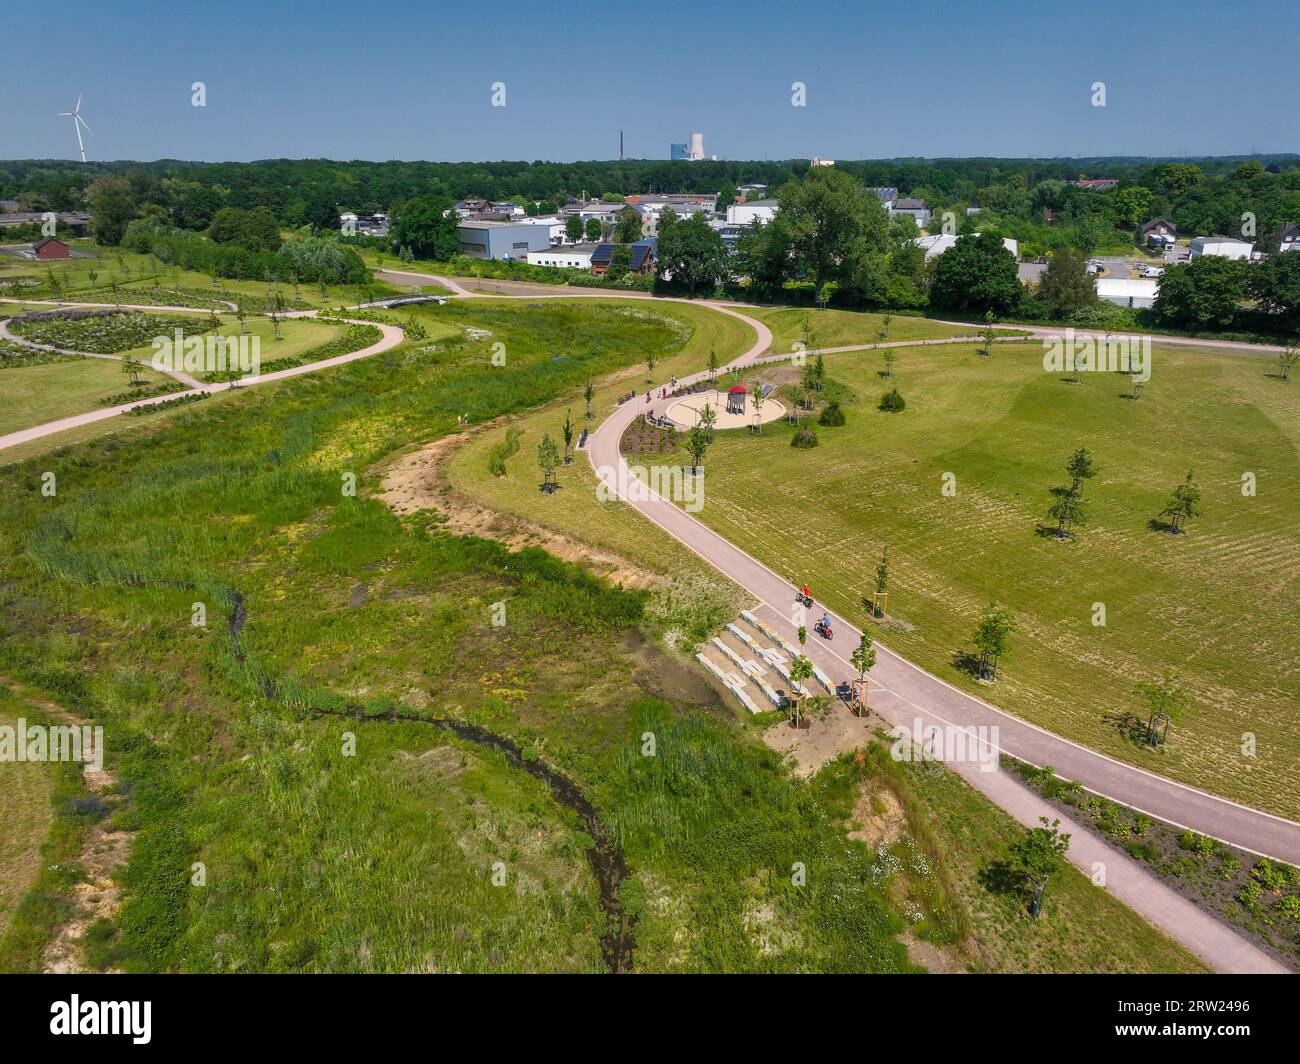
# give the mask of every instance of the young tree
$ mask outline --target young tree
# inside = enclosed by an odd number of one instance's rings
[[[692,460],[691,472],[695,474],[701,472],[705,453],[709,445],[709,438],[703,429],[698,425],[693,427],[685,435],[685,447]]]
[[[1040,817],[1040,827],[1027,829],[1025,834],[1010,846],[1011,867],[1023,877],[1031,892],[1030,912],[1036,919],[1041,913],[1043,900],[1050,878],[1062,868],[1064,857],[1069,848],[1070,835],[1059,833],[1059,819],[1051,822],[1045,817]]]
[[[1288,381],[1290,371],[1292,367],[1300,357],[1300,345],[1292,343],[1286,346],[1286,348],[1279,354],[1280,376],[1283,381]]]
[[[234,313],[239,323],[240,329],[240,334],[243,335],[246,331],[245,323],[246,317],[246,312],[242,301],[236,301],[235,306]]]
[[[708,371],[710,383],[715,382],[718,365],[718,359],[715,351],[711,348],[709,352],[708,361]]]
[[[566,410],[566,417],[562,427],[562,432],[564,441],[563,464],[567,465],[571,463],[571,451],[574,434],[574,430],[571,419],[570,411]]]
[[[823,355],[819,352],[816,355],[812,365],[812,381],[815,391],[820,392],[824,391],[825,377],[825,368]]]
[[[589,242],[596,242],[601,240],[603,233],[602,225],[599,219],[593,217],[588,219],[585,224],[585,233],[586,237]]]
[[[595,393],[593,381],[589,377],[583,389],[583,396],[586,405],[585,416],[585,420],[591,420],[593,416],[592,405]]]
[[[885,378],[892,378],[894,365],[896,360],[896,354],[894,348],[886,348],[883,353],[884,365],[884,369],[883,374]]]
[[[813,676],[813,667],[811,661],[801,654],[791,661],[789,668],[792,689],[790,693],[791,719],[793,726],[799,728],[802,718],[801,709],[802,697],[797,687]],[[800,629],[806,639],[806,629]]]
[[[568,217],[565,224],[565,231],[566,239],[571,243],[576,243],[581,240],[583,233],[583,224],[581,219],[576,213]]]
[[[892,320],[892,315],[886,312],[881,318],[881,327],[879,331],[878,337],[880,341],[884,341],[888,339],[889,331]]]
[[[647,374],[646,383],[653,383],[653,371],[657,361],[656,354],[652,347],[648,347],[645,359],[647,370]]]
[[[1085,448],[1078,448],[1067,461],[1066,469],[1071,478],[1070,492],[1075,495],[1080,492],[1084,480],[1090,479],[1096,475],[1098,469],[1089,451]]]
[[[717,417],[716,410],[712,404],[706,402],[700,412],[700,426],[704,431],[710,444],[713,440],[713,435]]]
[[[551,493],[558,487],[555,470],[560,465],[561,459],[559,449],[549,433],[545,433],[537,448],[538,464],[544,474],[542,489],[545,493]]]
[[[875,571],[875,595],[874,600],[871,604],[871,612],[878,617],[883,615],[889,584],[888,547],[882,548],[882,554]]]
[[[983,611],[980,621],[972,637],[973,642],[979,654],[978,673],[981,679],[996,680],[998,658],[1009,651],[1010,638],[1018,629],[1009,612],[995,601],[990,601]]]
[[[766,400],[766,396],[761,385],[756,383],[751,398],[754,414],[754,432],[761,435],[762,415],[762,409]]]
[[[1056,500],[1049,509],[1048,514],[1049,518],[1057,522],[1056,538],[1064,540],[1070,538],[1072,526],[1083,526],[1087,524],[1087,513],[1085,500],[1073,490],[1062,488],[1052,489]]]
[[[997,333],[993,326],[994,318],[992,308],[986,310],[984,315],[985,325],[980,334],[983,341],[980,353],[985,358],[991,357],[993,346]]]
[[[140,376],[144,368],[143,364],[139,361],[133,358],[124,358],[121,362],[121,372],[128,377],[131,385],[137,387],[140,383]]]
[[[1174,489],[1169,503],[1161,512],[1160,517],[1170,517],[1170,530],[1176,534],[1182,533],[1187,519],[1201,515],[1200,506],[1201,491],[1193,482],[1193,472],[1189,471],[1184,482]]]
[[[858,647],[852,653],[850,663],[859,672],[858,683],[859,698],[855,699],[854,712],[866,712],[866,701],[865,697],[866,683],[866,675],[876,662],[876,653],[869,635],[865,631],[861,637]]]
[[[1139,682],[1134,689],[1147,706],[1147,743],[1154,747],[1166,739],[1169,724],[1180,717],[1188,702],[1188,696],[1179,685],[1177,675],[1167,667],[1158,682]]]

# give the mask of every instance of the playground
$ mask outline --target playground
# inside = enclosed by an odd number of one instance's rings
[[[753,396],[744,387],[737,385],[725,391],[708,389],[685,396],[667,409],[667,417],[679,428],[688,429],[699,423],[700,415],[705,405],[711,406],[717,416],[713,427],[718,430],[738,429],[771,422],[784,416],[786,412],[784,405],[773,398],[764,398],[759,413],[755,413]]]

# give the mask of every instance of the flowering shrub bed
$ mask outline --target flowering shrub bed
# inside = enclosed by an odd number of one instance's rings
[[[178,327],[188,336],[212,330],[214,319],[193,315],[160,316],[137,311],[97,310],[63,310],[44,312],[28,312],[11,320],[10,330],[34,342],[59,348],[96,353],[116,353],[148,345],[156,336],[171,336]]]
[[[43,365],[60,362],[81,360],[82,355],[66,354],[36,350],[4,340],[0,340],[0,369],[18,368]]]

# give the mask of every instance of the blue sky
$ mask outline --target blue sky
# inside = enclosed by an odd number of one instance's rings
[[[708,153],[734,159],[967,155],[1042,156],[1230,154],[1300,150],[1300,5],[1293,0],[1083,0],[979,0],[782,4],[759,0],[722,7],[700,3],[381,3],[183,2],[67,0],[9,7],[0,77],[0,158],[76,157],[71,121],[54,117],[84,92],[88,158],[238,160],[274,157],[464,160],[616,158],[622,128],[628,157],[666,158],[670,143],[702,130]],[[193,81],[207,84],[207,108],[189,104]],[[505,81],[507,107],[490,106],[491,84]],[[807,107],[791,107],[791,83],[807,85]],[[1089,104],[1095,81],[1106,83],[1107,107]]]

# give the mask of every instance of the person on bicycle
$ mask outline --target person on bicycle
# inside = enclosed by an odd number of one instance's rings
[[[801,597],[807,600],[811,600],[811,594],[809,586],[806,583],[801,590]]]
[[[823,612],[822,624],[823,630],[829,631],[831,627],[831,620],[828,612]]]

